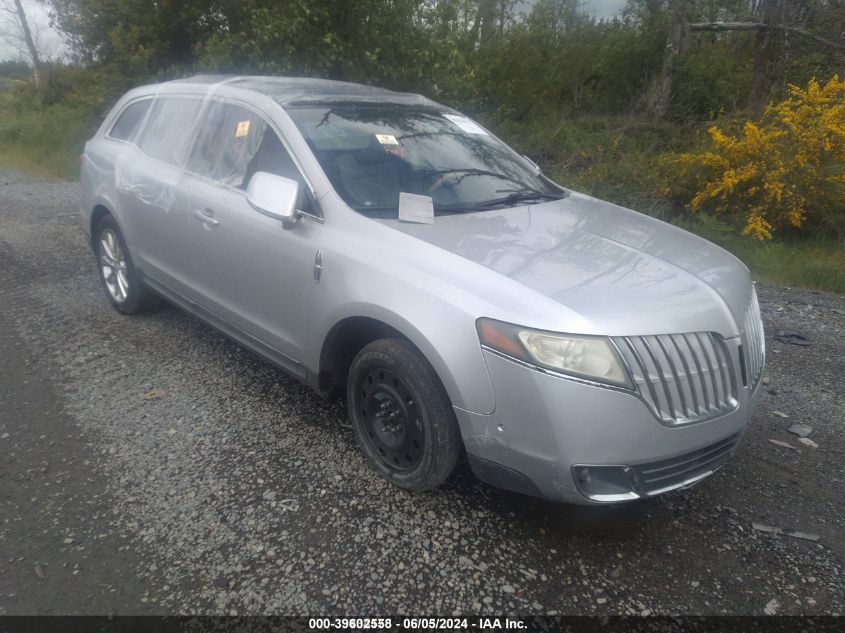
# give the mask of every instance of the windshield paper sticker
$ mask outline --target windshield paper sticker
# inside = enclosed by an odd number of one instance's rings
[[[401,192],[399,198],[398,217],[400,221],[430,224],[434,223],[433,199],[431,197],[420,195]]]
[[[386,134],[376,134],[375,136],[380,144],[385,145],[397,145],[399,144],[397,140],[394,135]]]
[[[463,131],[469,134],[484,135],[488,134],[485,130],[473,121],[465,116],[449,114],[444,114],[443,116],[453,123]]]
[[[250,120],[246,120],[238,122],[235,135],[236,138],[241,138],[247,136],[249,132],[250,124]]]

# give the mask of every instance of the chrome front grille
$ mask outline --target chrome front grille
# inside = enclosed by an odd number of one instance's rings
[[[666,425],[676,425],[711,419],[732,411],[738,406],[737,393],[737,382],[728,348],[723,338],[716,333],[700,332],[681,334],[619,337],[613,339],[628,366],[638,392],[653,412]]]
[[[743,338],[743,358],[748,385],[755,388],[761,377],[763,369],[765,356],[765,339],[760,310],[756,290],[753,290],[751,301],[745,315]]]
[[[650,496],[689,484],[713,472],[724,464],[734,451],[741,436],[737,433],[707,447],[678,456],[673,458],[636,466],[634,468],[637,485],[643,495]]]

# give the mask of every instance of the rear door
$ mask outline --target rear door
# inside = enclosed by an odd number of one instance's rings
[[[190,262],[190,284],[198,294],[196,301],[222,319],[288,357],[300,359],[304,335],[312,321],[312,304],[317,287],[314,281],[314,267],[322,226],[302,176],[274,128],[255,110],[233,102],[214,101],[205,114],[186,168],[190,201],[187,256]],[[259,170],[299,180],[301,193],[297,208],[308,215],[288,229],[281,222],[257,212],[248,204],[245,190],[251,176]],[[302,367],[293,367],[293,371],[301,373]]]
[[[145,274],[179,292],[184,292],[188,262],[185,249],[188,197],[185,191],[183,165],[203,100],[197,97],[167,95],[155,97],[136,143],[127,146],[116,162],[115,177],[120,222],[134,259]]]

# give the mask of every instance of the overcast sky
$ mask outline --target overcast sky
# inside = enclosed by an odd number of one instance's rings
[[[586,0],[585,4],[585,8],[588,12],[597,17],[610,17],[620,12],[625,7],[627,0]]]
[[[61,37],[49,28],[49,18],[43,6],[36,0],[22,0],[23,5],[34,31],[39,32],[45,47],[52,57],[61,56],[63,48]],[[583,4],[586,11],[597,17],[609,17],[617,13],[625,6],[626,0],[584,0]],[[8,34],[11,26],[6,20],[5,14],[0,14],[0,60],[9,59],[17,59],[19,55],[18,49],[19,43],[9,39]],[[11,0],[0,0],[0,5],[12,4]],[[534,0],[525,0],[525,4],[529,4]]]
[[[40,38],[39,49],[44,51],[51,57],[61,56],[63,49],[62,38],[49,27],[49,17],[42,4],[34,0],[22,0],[22,4],[27,15],[33,35]],[[19,58],[19,47],[23,44],[18,38],[19,30],[16,22],[10,21],[9,16],[4,12],[0,12],[0,60]],[[0,7],[8,7],[13,8],[14,4],[11,0],[0,0]]]

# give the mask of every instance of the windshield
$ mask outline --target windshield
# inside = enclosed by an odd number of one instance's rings
[[[475,211],[563,197],[564,192],[531,168],[527,162],[468,118],[434,109],[386,104],[335,104],[292,108],[287,111],[305,138],[338,194],[355,210],[370,215],[396,217],[401,192],[428,196],[433,199],[435,214]]]

